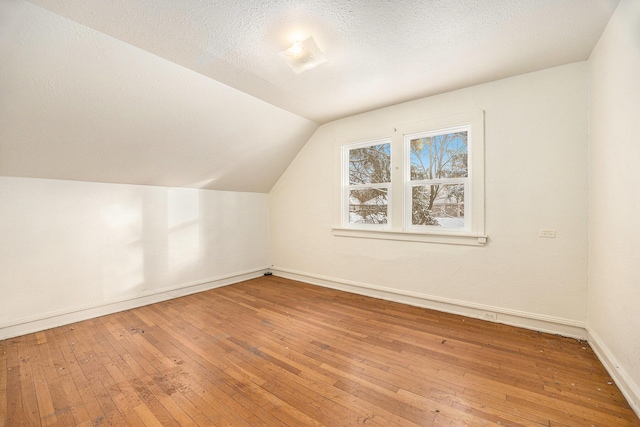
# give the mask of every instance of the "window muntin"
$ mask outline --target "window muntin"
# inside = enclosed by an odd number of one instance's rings
[[[340,209],[335,209],[336,219],[332,232],[335,236],[476,246],[484,246],[488,240],[485,233],[484,120],[484,111],[475,111],[400,123],[383,123],[371,126],[351,136],[335,139],[337,160],[341,166],[336,176],[336,201]],[[422,182],[425,175],[411,174],[411,140],[466,131],[467,138],[466,151],[466,175],[464,168],[464,144],[459,143],[455,161],[443,162],[445,166],[437,173],[432,174],[433,181]],[[349,185],[349,149],[371,146],[377,144],[390,144],[391,182]],[[349,219],[349,188],[356,190],[363,187],[387,189],[386,198],[381,194],[375,203],[381,205],[382,214],[374,221],[372,216],[368,221],[358,217]],[[425,201],[436,195],[431,211],[431,217],[437,225],[433,225],[418,216],[421,211],[416,208],[416,218],[414,223],[413,200],[414,191],[417,198]],[[425,154],[414,154],[414,162],[425,165],[439,158]],[[351,209],[373,210],[373,208],[352,206]],[[414,151],[418,151],[419,142],[414,142]],[[366,139],[376,135],[379,139]],[[354,144],[358,140],[367,142]]]
[[[405,177],[405,228],[430,230],[442,228],[452,231],[469,231],[469,213],[465,207],[468,203],[470,194],[469,152],[470,130],[469,126],[458,127],[404,135]]]
[[[390,211],[391,181],[391,143],[390,139],[385,139],[343,146],[343,172],[348,171],[343,178],[343,207],[343,224],[352,225],[368,227],[384,227],[389,223]]]

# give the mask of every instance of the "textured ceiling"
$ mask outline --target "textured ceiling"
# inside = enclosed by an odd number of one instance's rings
[[[587,59],[619,0],[236,0],[31,0],[40,6],[214,79],[286,110],[320,123],[404,101],[506,77]],[[295,41],[312,35],[329,62],[302,75],[295,75],[276,54]]]
[[[0,175],[85,181],[201,188],[235,191],[268,192],[302,146],[317,128],[316,123],[279,108],[169,61],[28,3],[16,2],[21,6],[14,9],[10,25],[0,26],[0,128]]]
[[[263,192],[267,193],[320,123],[356,113],[501,78],[587,59],[619,0],[341,0],[227,0],[0,0],[0,176],[11,176]],[[298,76],[277,55],[297,38],[301,39],[312,36],[329,61]]]

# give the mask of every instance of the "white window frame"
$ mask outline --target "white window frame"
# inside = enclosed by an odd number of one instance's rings
[[[342,185],[342,200],[341,204],[342,220],[342,224],[345,228],[379,230],[387,230],[391,228],[392,208],[392,182],[382,183],[360,184],[355,185],[350,184],[349,169],[349,152],[354,149],[364,148],[376,145],[389,144],[392,148],[391,138],[382,138],[380,139],[370,140],[356,143],[346,144],[342,146],[341,164],[342,175],[341,179]],[[351,190],[372,189],[380,189],[383,188],[387,190],[387,222],[382,224],[375,224],[353,223],[350,222],[349,202]],[[393,171],[393,155],[391,155],[391,168]]]
[[[333,236],[355,238],[364,238],[476,246],[484,246],[488,240],[485,231],[485,182],[484,159],[484,111],[478,111],[398,124],[389,123],[363,129],[361,133],[335,140],[339,168],[336,178],[336,207],[335,225],[332,229]],[[405,136],[406,136],[469,126],[468,151],[468,184],[465,195],[465,229],[436,227],[412,226],[410,220],[410,195],[406,194],[408,172],[405,157]],[[348,178],[348,162],[345,166],[345,147],[355,147],[354,141],[363,141],[364,146],[385,140],[391,140],[391,184],[388,195],[388,210],[387,223],[383,226],[376,224],[348,224],[348,199],[345,199],[345,170]]]
[[[470,125],[466,124],[460,126],[426,131],[403,135],[403,142],[404,176],[404,229],[417,232],[422,231],[461,233],[469,233],[471,229],[473,210],[466,207],[473,207],[471,189],[473,172],[472,167],[472,154],[473,138]],[[462,131],[467,132],[467,177],[457,178],[411,180],[411,161],[410,142],[415,139],[443,135]],[[412,188],[418,186],[435,185],[457,184],[462,184],[464,187],[464,200],[465,204],[464,227],[458,227],[432,226],[426,225],[414,225],[412,222],[413,199],[412,201]]]

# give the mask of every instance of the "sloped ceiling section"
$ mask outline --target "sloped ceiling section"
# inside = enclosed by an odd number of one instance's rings
[[[0,29],[0,176],[11,176],[215,189],[234,191],[268,192],[301,147],[318,127],[316,123],[265,102],[184,67],[29,3],[21,1],[2,1]]]
[[[320,123],[394,104],[507,77],[587,59],[619,0],[233,0],[30,0],[35,4],[207,76],[287,110]],[[312,36],[329,61],[311,72],[294,75],[277,55],[296,40]]]
[[[587,59],[616,7],[619,0],[233,0],[0,0],[0,175],[267,192],[319,124],[369,110],[511,76]],[[306,73],[295,75],[276,53],[311,35],[329,61]]]

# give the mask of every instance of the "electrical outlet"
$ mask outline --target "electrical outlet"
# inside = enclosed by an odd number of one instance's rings
[[[550,229],[540,229],[539,232],[539,237],[548,238],[555,238],[556,236],[556,230]]]
[[[497,321],[497,313],[491,312],[484,312],[483,314],[483,318],[486,320],[493,321]]]

